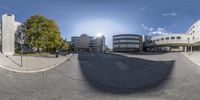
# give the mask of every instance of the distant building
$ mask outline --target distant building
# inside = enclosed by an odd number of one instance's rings
[[[7,55],[11,55],[15,53],[15,35],[17,28],[21,23],[15,21],[15,16],[11,14],[6,14],[2,15],[2,21],[0,26],[1,34],[1,49],[2,53]]]
[[[104,52],[106,48],[105,43],[105,37],[104,36],[100,36],[100,37],[95,38],[93,44],[93,50],[97,52]]]
[[[152,37],[148,35],[142,35],[143,47],[143,51],[147,51],[147,47],[148,45],[151,41],[151,39]]]
[[[91,45],[90,40],[91,37],[87,36],[87,34],[83,34],[79,37],[73,37],[71,38],[71,42],[72,50],[75,51],[89,51],[90,49],[90,43]]]
[[[91,36],[88,36],[87,34],[83,34],[79,37],[72,37],[71,40],[71,45],[72,51],[89,51],[104,52],[105,50],[105,37],[103,36],[95,38]]]
[[[89,51],[94,51],[94,47],[93,49],[94,43],[94,37],[91,36],[87,36],[89,37]]]
[[[119,35],[114,35],[113,38],[113,51],[116,52],[128,52],[141,51],[143,48],[143,44],[142,37],[141,35],[131,34],[117,34]]]

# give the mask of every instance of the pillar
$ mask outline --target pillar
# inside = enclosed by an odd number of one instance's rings
[[[187,51],[187,47],[186,45],[184,50],[185,50],[186,53]]]
[[[15,53],[15,44],[14,46],[15,42],[15,32],[16,28],[14,15],[6,14],[5,13],[2,17],[2,53],[8,55],[12,54],[11,55]]]

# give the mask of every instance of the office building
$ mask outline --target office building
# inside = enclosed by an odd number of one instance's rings
[[[96,37],[93,42],[93,50],[97,52],[104,52],[106,47],[105,44],[105,37],[103,36],[98,36],[100,37]]]
[[[105,50],[105,38],[104,36],[93,38],[95,37],[89,36],[87,34],[83,34],[79,36],[80,37],[75,36],[71,38],[71,45],[72,51],[91,51],[100,52],[104,52]]]
[[[141,51],[143,48],[142,36],[141,35],[131,34],[117,34],[119,35],[114,35],[113,38],[113,51],[116,52],[128,52]]]
[[[73,37],[71,38],[71,42],[72,50],[75,51],[89,51],[91,46],[90,47],[91,43],[90,44],[91,40],[92,37],[90,37],[86,34],[82,34],[82,35],[79,36],[81,37]]]

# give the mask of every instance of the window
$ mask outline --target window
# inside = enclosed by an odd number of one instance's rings
[[[196,37],[193,37],[193,41],[195,38]]]
[[[167,40],[169,40],[169,37],[164,38]]]
[[[160,39],[157,39],[157,43],[159,40]]]
[[[171,39],[175,39],[175,37],[171,37]]]
[[[164,40],[164,38],[161,38],[161,40]]]
[[[181,39],[181,37],[179,36],[177,36],[176,39]]]

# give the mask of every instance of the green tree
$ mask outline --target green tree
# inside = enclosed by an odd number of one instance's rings
[[[70,44],[65,41],[64,41],[62,45],[62,49],[65,51],[68,51],[70,47]]]
[[[61,34],[57,25],[55,21],[47,18],[43,16],[39,15],[34,15],[36,16],[32,16],[25,22],[24,27],[25,25],[25,36],[26,38],[25,43],[30,46],[32,47],[36,47],[39,51],[39,47],[40,48],[44,50],[50,51],[51,50],[55,50],[55,48],[60,48],[62,45],[63,40],[62,39]]]

